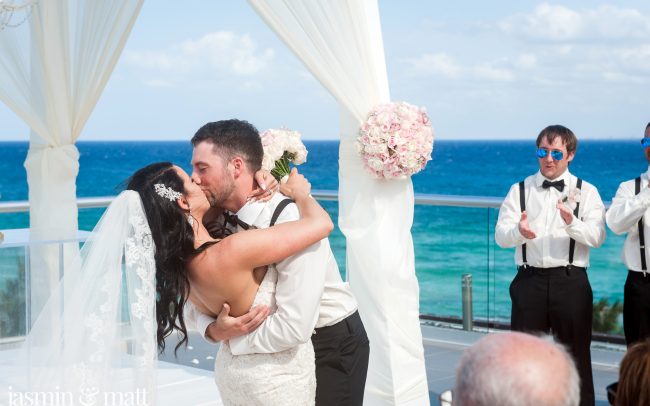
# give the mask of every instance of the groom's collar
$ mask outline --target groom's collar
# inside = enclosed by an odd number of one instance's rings
[[[269,224],[254,224],[258,221],[266,222],[270,220],[271,214],[269,211],[268,215],[269,217],[261,219],[260,218],[264,209],[269,206],[269,210],[275,209],[275,208],[281,201],[286,199],[288,197],[278,192],[277,191],[268,202],[262,202],[258,201],[252,202],[247,202],[236,214],[239,219],[250,225],[254,225],[258,227],[267,227]]]
[[[236,213],[237,217],[244,222],[252,226],[261,213],[267,202],[258,202],[260,201],[251,202],[249,201]]]

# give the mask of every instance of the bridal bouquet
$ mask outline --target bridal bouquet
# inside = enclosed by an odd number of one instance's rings
[[[422,170],[430,159],[433,146],[433,130],[425,110],[404,102],[394,102],[376,106],[369,114],[361,126],[357,140],[357,146],[365,167],[378,178],[390,179],[403,178],[410,176]]]
[[[269,129],[260,134],[264,151],[264,155],[262,165],[262,169],[269,171],[279,182],[284,183],[287,179],[290,172],[289,162],[298,165],[306,162],[308,152],[301,140],[300,132],[283,129]]]

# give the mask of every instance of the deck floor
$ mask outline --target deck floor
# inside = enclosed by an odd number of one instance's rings
[[[178,399],[184,392],[184,401],[175,404],[198,405],[221,405],[212,376],[214,359],[218,346],[207,343],[196,333],[191,333],[188,349],[179,349],[178,358],[174,358],[171,350],[160,358],[166,366],[168,361],[190,367],[179,371],[178,381],[174,382],[169,372],[161,382],[165,393],[169,393],[169,397],[164,396],[165,404],[172,404],[172,398]],[[427,377],[430,394],[431,405],[438,405],[438,394],[453,387],[455,368],[464,350],[486,333],[482,332],[468,332],[446,327],[423,325],[422,327]],[[618,366],[626,348],[622,346],[593,343],[592,348],[592,359],[597,406],[608,405],[605,387],[618,379]]]

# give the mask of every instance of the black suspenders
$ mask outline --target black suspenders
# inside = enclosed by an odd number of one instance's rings
[[[574,239],[570,239],[569,260],[569,266],[573,265],[573,260],[575,248],[575,241]],[[578,201],[574,210],[574,216],[578,218],[579,208],[580,202]],[[576,187],[579,190],[581,190],[582,183],[582,179],[578,178],[577,180]]]
[[[640,253],[641,265],[644,276],[646,275],[647,266],[646,265],[646,259],[645,250],[643,216],[642,216],[638,223],[638,228],[640,249]],[[641,177],[637,177],[635,180],[635,195],[638,195],[640,193],[641,185]]]
[[[293,200],[286,198],[278,203],[272,215],[269,226],[274,226],[281,213],[288,204],[293,203]]]
[[[520,200],[520,207],[522,214],[525,210],[525,188],[524,181],[519,182]],[[523,265],[525,269],[528,265],[527,263],[526,252],[526,245],[525,242],[522,246],[522,255]]]
[[[520,206],[521,212],[525,211],[525,186],[524,181],[519,182],[520,199]],[[575,240],[570,238],[569,255],[569,267],[573,264],[574,253],[575,249]],[[523,266],[526,267],[528,266],[527,262],[526,253],[526,244],[522,244],[522,256]],[[578,217],[579,210],[579,206],[580,202],[578,201],[574,210],[574,215]],[[576,188],[580,190],[582,185],[582,179],[578,178],[576,184]],[[643,268],[645,271],[645,257],[643,254]],[[643,247],[643,242],[641,239],[641,244]]]

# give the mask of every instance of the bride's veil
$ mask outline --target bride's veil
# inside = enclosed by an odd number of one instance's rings
[[[155,273],[154,244],[139,194],[133,191],[124,191],[111,203],[81,251],[81,259],[77,265],[67,269],[63,279],[54,291],[20,349],[0,352],[0,397],[5,390],[9,400],[23,398],[23,404],[27,397],[48,396],[53,400],[60,399],[60,404],[98,405],[105,404],[155,404],[156,323],[155,312]]]

